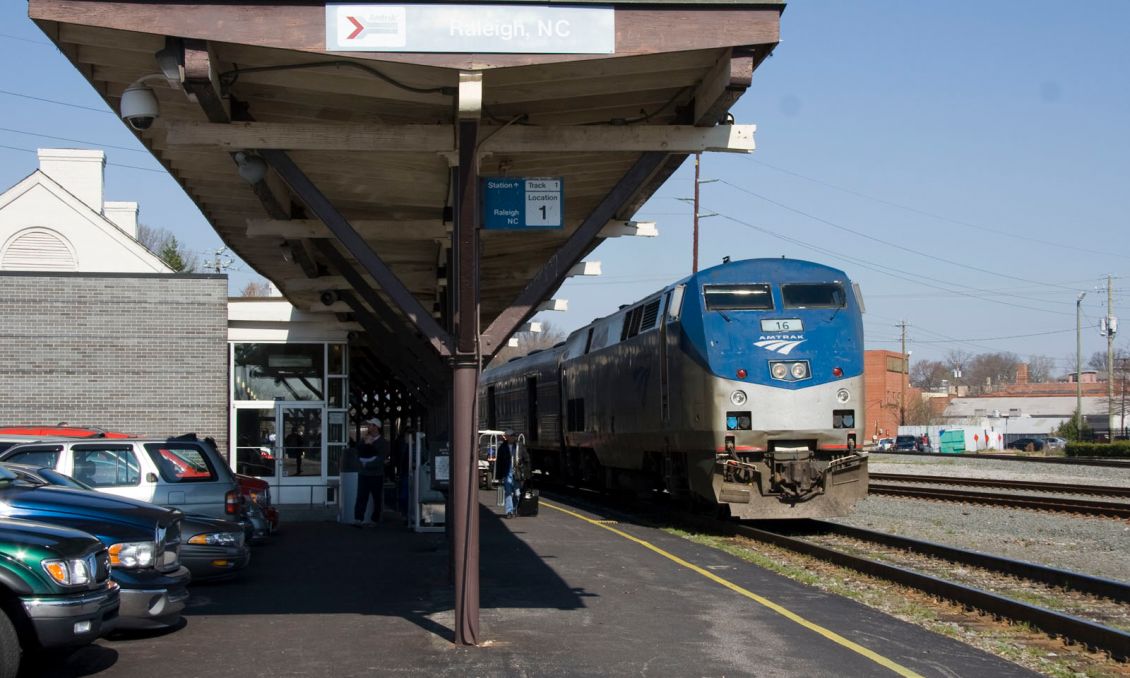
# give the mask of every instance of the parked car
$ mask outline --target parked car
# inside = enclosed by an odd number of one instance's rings
[[[1064,449],[1067,441],[1063,438],[1059,437],[1050,436],[1043,439],[1044,440],[1046,447],[1050,449]]]
[[[895,440],[894,447],[895,451],[907,451],[916,452],[921,451],[918,437],[911,435],[898,435]]]
[[[1045,447],[1044,439],[1025,437],[1016,439],[1006,444],[1004,448],[1025,451],[1043,451]]]
[[[261,479],[234,473],[240,492],[245,500],[244,515],[239,518],[239,522],[248,522],[248,540],[264,538],[278,530],[280,520],[277,508],[272,505],[268,482]],[[128,434],[96,428],[89,428],[58,426],[0,427],[0,431],[10,431],[14,433],[0,433],[0,454],[15,445],[36,442],[45,442],[58,438],[107,439],[117,440],[136,439]],[[173,449],[165,448],[160,453],[164,464],[171,465],[175,472],[187,479],[207,479],[208,470]],[[167,440],[179,442],[187,442],[211,448],[213,458],[220,460],[218,465],[227,468],[211,438],[200,439],[193,432]],[[235,514],[226,514],[224,519],[235,519]],[[31,458],[31,463],[39,466],[39,459]],[[50,463],[56,465],[58,461]]]
[[[111,564],[110,576],[120,587],[120,610],[118,628],[141,629],[164,628],[177,624],[188,597],[187,586],[191,574],[179,561],[183,513],[179,511],[101,493],[36,483],[21,477],[4,467],[0,467],[0,517],[31,520],[80,530],[98,538],[107,549]]]
[[[15,446],[0,454],[0,460],[52,468],[102,492],[216,518],[244,520],[246,511],[239,487],[234,475],[213,447],[201,441],[177,438],[163,439],[59,439]]]
[[[251,556],[243,524],[196,515],[186,515],[181,524],[182,543],[180,553],[180,561],[191,573],[193,581],[232,577],[249,564]],[[37,467],[0,461],[1,466],[28,482],[53,485],[92,492],[97,490],[49,467]]]
[[[109,553],[100,540],[79,530],[30,521],[0,518],[0,678],[11,678],[17,675],[23,654],[29,651],[88,644],[117,626],[120,600],[119,586],[110,579]]]
[[[883,452],[892,450],[894,446],[895,440],[892,438],[882,438],[877,441],[876,447],[876,451]]]

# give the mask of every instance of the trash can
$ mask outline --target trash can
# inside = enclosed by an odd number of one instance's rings
[[[351,524],[355,523],[354,514],[354,506],[356,502],[358,487],[358,472],[360,468],[355,449],[349,448],[342,454],[341,467],[339,477],[338,502],[338,523]]]

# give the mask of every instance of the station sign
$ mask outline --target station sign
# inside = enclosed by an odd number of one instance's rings
[[[482,217],[482,228],[493,230],[513,230],[558,229],[563,228],[563,182],[562,178],[510,177],[491,177],[481,179],[483,212]]]
[[[615,13],[612,7],[543,6],[535,5],[372,4],[326,3],[326,51],[579,54],[612,54],[615,50]]]

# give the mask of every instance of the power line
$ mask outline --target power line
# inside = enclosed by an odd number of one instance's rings
[[[862,198],[938,220],[1021,240],[1026,240],[1059,248],[1069,249],[1092,254],[1098,254],[1108,256],[1124,256],[1112,252],[1087,249],[1063,243],[1059,243],[1017,234],[972,223],[940,215],[839,186],[773,165],[754,158],[750,156],[751,161],[773,170]]]
[[[153,172],[168,175],[167,171],[164,169],[159,169],[149,168],[113,162],[106,162],[107,166],[112,166],[122,168],[133,169],[142,171]],[[6,145],[0,144],[0,149],[4,149],[29,153],[37,153],[37,149],[30,149]]]
[[[54,47],[53,43],[21,37],[13,35],[0,33],[0,38],[9,39],[43,46]]]
[[[916,283],[957,295],[1003,305],[1046,313],[1062,315],[1074,315],[1070,313],[1056,311],[1046,308],[1027,306],[988,297],[979,297],[971,293],[925,282],[929,280],[944,284],[948,283],[924,276],[918,275],[896,268],[875,264],[808,243],[749,223],[722,213],[718,215],[735,223],[782,240],[822,253],[832,258],[850,262],[856,265],[894,278]],[[982,289],[959,286],[974,292],[987,292]]]
[[[97,108],[51,99],[24,94],[0,89],[0,94],[32,100],[91,111],[102,113],[112,113],[114,112],[106,108]]]
[[[719,180],[719,182],[726,185],[784,209],[829,226],[884,245],[936,261],[946,263],[978,272],[1036,285],[1074,290],[1074,289],[1027,279],[969,265],[932,254],[928,254],[893,242],[881,239],[792,207],[732,183],[726,180]],[[1024,299],[1025,297],[1018,295],[1007,295]],[[1032,299],[1027,298],[1031,301],[1040,301]]]
[[[140,149],[132,147],[119,146],[110,144],[56,136],[14,129],[10,128],[0,127],[0,132],[6,132],[24,135],[82,144],[104,148],[108,148],[133,152],[149,153],[147,149]]]

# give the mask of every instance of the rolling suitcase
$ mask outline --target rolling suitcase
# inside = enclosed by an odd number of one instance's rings
[[[536,489],[526,489],[521,495],[517,510],[517,516],[532,517],[538,515],[539,507],[539,491]]]

